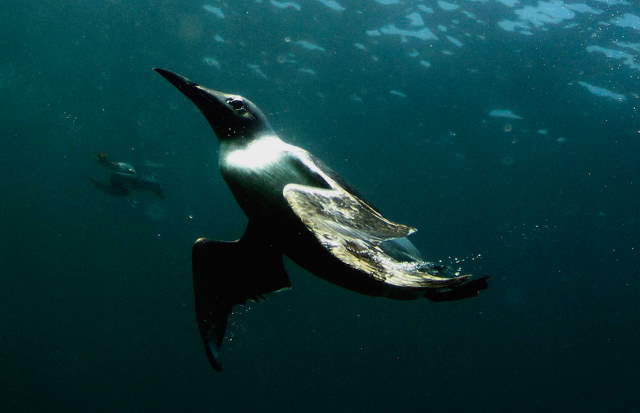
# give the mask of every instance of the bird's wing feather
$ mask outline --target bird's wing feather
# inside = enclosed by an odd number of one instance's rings
[[[381,241],[405,237],[414,232],[415,228],[393,222],[387,219],[365,202],[338,186],[333,189],[320,188],[296,184],[287,184],[283,191],[283,195],[295,214],[305,226],[328,251],[342,262],[381,282],[400,287],[413,287],[430,288],[453,287],[466,281],[470,276],[447,278],[431,274],[426,271],[427,263],[423,261],[399,261],[385,253],[380,246]]]

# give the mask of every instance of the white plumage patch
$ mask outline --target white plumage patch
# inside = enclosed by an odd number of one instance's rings
[[[227,153],[225,161],[231,166],[241,168],[253,169],[266,167],[278,161],[282,155],[290,146],[275,136],[268,136],[259,139],[253,140],[245,146],[237,149],[231,150]]]

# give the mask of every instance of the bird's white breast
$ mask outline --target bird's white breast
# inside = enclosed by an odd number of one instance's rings
[[[237,142],[222,142],[220,150],[220,165],[221,171],[241,207],[249,217],[271,215],[290,210],[283,195],[284,186],[290,183],[309,184],[308,179],[300,170],[300,162],[295,161],[308,158],[307,152],[300,148],[286,143],[274,135],[268,135],[251,141],[247,143]]]
[[[250,142],[245,145],[237,145],[230,143],[224,154],[224,163],[231,168],[254,169],[260,170],[268,167],[274,163],[278,162],[286,151],[290,150],[291,145],[287,144],[275,136],[268,136]]]

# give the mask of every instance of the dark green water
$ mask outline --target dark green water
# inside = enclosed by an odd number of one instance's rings
[[[606,411],[637,412],[640,407],[638,392],[640,298],[640,119],[640,46],[639,7],[632,1],[532,1],[366,2],[340,0],[341,11],[311,0],[280,9],[287,2],[210,0],[208,11],[202,3],[172,0],[19,2],[8,0],[0,11],[0,74],[2,149],[0,156],[0,262],[0,412],[237,412]],[[287,262],[294,289],[235,312],[224,348],[225,371],[216,375],[207,364],[197,331],[192,306],[190,248],[196,236],[233,240],[241,235],[246,221],[217,171],[217,141],[195,107],[150,69],[159,65],[215,88],[245,95],[262,107],[283,138],[312,151],[339,172],[392,219],[420,228],[412,238],[429,258],[450,263],[461,258],[464,270],[491,277],[491,288],[472,300],[435,304],[425,300],[404,302],[361,296],[328,284]],[[97,190],[87,178],[107,179],[94,157],[101,150],[157,176],[168,197],[162,201],[147,193],[115,198]],[[523,119],[488,116],[495,109],[508,109]],[[505,19],[521,25],[506,31]],[[323,48],[310,51],[301,40]],[[424,25],[408,16],[418,12]]]

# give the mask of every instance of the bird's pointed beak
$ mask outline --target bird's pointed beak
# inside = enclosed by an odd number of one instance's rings
[[[268,125],[264,119],[259,122],[255,122],[255,117],[259,110],[253,107],[252,112],[246,111],[239,111],[231,105],[242,97],[240,96],[221,92],[204,87],[182,76],[167,70],[158,68],[153,69],[166,79],[194,103],[199,109],[208,121],[216,134],[220,139],[224,139],[240,135],[246,133],[251,128],[256,129],[256,125],[261,128],[266,129]]]
[[[154,68],[154,70],[166,79],[195,104],[205,117],[219,138],[222,138],[229,134],[229,131],[234,130],[234,122],[236,117],[232,108],[227,102],[231,95],[202,86],[180,75],[164,69]]]
[[[219,110],[226,106],[225,102],[227,94],[204,87],[190,80],[185,77],[167,70],[159,68],[152,69],[160,74],[187,97],[208,117],[211,110]]]
[[[182,76],[167,70],[160,68],[153,68],[153,70],[157,72],[171,83],[177,88],[182,91],[187,90],[193,87],[197,86],[197,84]]]

